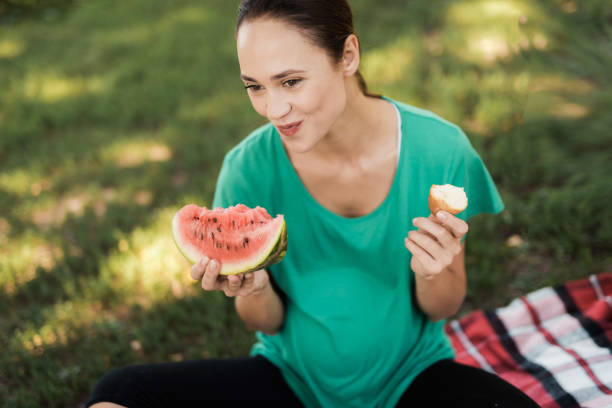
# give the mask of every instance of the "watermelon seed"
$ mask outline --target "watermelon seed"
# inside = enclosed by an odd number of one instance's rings
[[[217,228],[218,232],[221,232],[221,229],[219,225]]]
[[[231,245],[227,244],[226,245],[227,250],[230,250],[230,246]]]
[[[214,232],[211,232],[211,237],[214,242]]]
[[[204,234],[203,233],[199,234],[201,235],[201,240],[204,240]]]
[[[216,217],[212,217],[214,218],[212,219],[215,224],[217,222],[217,218]]]
[[[249,221],[252,223],[250,224],[254,224],[254,220]]]
[[[232,220],[232,224],[234,228],[235,226],[235,220]]]

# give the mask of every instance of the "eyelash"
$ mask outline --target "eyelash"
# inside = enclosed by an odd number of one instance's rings
[[[293,85],[290,85],[287,87],[292,88],[293,88],[299,84],[302,80],[303,79],[290,79],[283,82],[283,85],[290,83],[293,83]],[[258,91],[262,88],[261,87],[260,85],[248,85],[243,88],[247,89],[251,89],[254,91]]]

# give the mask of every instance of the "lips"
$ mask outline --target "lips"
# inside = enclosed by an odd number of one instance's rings
[[[302,121],[298,121],[298,122],[289,123],[289,124],[281,126],[279,124],[277,127],[280,132],[284,135],[286,136],[290,136],[296,133],[299,129],[301,125]]]

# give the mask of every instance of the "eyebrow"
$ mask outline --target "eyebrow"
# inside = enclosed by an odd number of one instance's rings
[[[298,73],[303,73],[306,71],[302,70],[289,69],[278,74],[272,76],[270,80],[275,80],[280,79],[289,75],[295,74]],[[246,81],[257,82],[254,78],[249,77],[245,75],[241,75],[241,78]]]

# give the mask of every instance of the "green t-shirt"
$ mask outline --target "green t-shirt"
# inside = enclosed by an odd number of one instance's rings
[[[276,284],[283,291],[287,318],[279,333],[272,336],[257,332],[257,342],[250,353],[263,355],[279,368],[289,385],[307,407],[393,407],[417,374],[440,359],[454,358],[454,352],[443,330],[443,322],[432,323],[419,308],[415,298],[415,279],[410,267],[411,253],[403,246],[414,217],[429,215],[427,199],[431,184],[451,184],[464,187],[469,201],[468,208],[458,216],[466,220],[473,215],[484,212],[497,213],[503,209],[503,204],[494,184],[482,161],[460,128],[427,111],[384,98],[394,104],[401,120],[401,145],[398,167],[390,190],[385,200],[370,214],[355,218],[339,216],[320,205],[308,192],[292,166],[276,129],[270,123],[256,130],[226,155],[219,177],[213,205],[223,207],[242,203],[250,207],[263,206],[271,215],[284,214],[289,238],[287,253],[282,262],[268,268]]]

